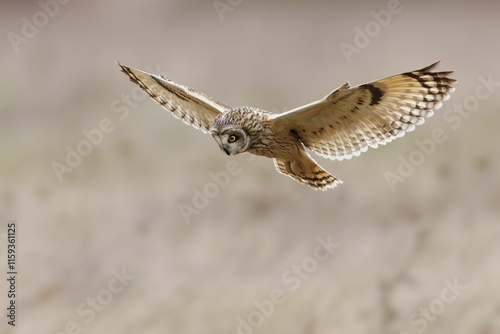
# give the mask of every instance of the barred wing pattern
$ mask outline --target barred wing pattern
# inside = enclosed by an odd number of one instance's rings
[[[439,61],[427,67],[414,71],[400,74],[350,88],[348,82],[324,98],[320,100],[273,117],[273,122],[281,127],[289,128],[291,133],[297,136],[304,145],[321,156],[335,160],[349,159],[366,151],[370,147],[375,148],[380,144],[385,144],[396,138],[401,137],[407,132],[413,131],[417,125],[424,123],[425,118],[432,116],[434,110],[439,109],[443,101],[447,100],[454,89],[451,85],[457,81],[448,77],[453,71],[439,72],[431,72],[439,65]]]
[[[213,121],[219,114],[230,110],[230,107],[202,93],[188,87],[179,84],[160,76],[155,75],[122,65],[118,63],[122,71],[127,74],[131,81],[136,84],[158,103],[175,117],[182,120],[183,122],[207,133]]]

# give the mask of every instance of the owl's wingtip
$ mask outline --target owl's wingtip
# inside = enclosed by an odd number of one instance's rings
[[[422,72],[429,72],[433,70],[439,66],[441,62],[441,60],[439,60],[417,71]]]
[[[123,65],[117,60],[116,59],[116,64],[120,67],[122,71],[127,67]]]

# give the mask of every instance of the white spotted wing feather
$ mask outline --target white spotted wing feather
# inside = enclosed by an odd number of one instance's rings
[[[324,98],[305,106],[275,116],[273,121],[293,130],[305,147],[324,157],[336,160],[349,159],[353,156],[357,156],[371,147],[375,148],[380,144],[385,144],[413,130],[427,118],[433,115],[433,111],[441,107],[441,102],[447,100],[454,89],[451,85],[457,81],[448,77],[454,72],[432,72],[439,62],[422,69],[392,76],[351,88],[346,83]]]

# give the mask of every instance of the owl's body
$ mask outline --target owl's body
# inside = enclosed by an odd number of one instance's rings
[[[454,89],[451,85],[456,81],[448,77],[452,72],[431,72],[438,63],[422,69],[393,76],[352,88],[346,83],[322,99],[312,103],[281,114],[273,114],[257,108],[249,107],[232,108],[188,87],[180,85],[165,78],[120,65],[121,69],[125,73],[157,102],[186,123],[211,134],[223,151],[228,155],[246,152],[274,159],[275,167],[279,172],[315,189],[325,190],[334,187],[342,182],[319,166],[309,154],[308,149],[324,157],[337,160],[348,159],[365,151],[370,147],[375,148],[405,134],[424,122],[425,118],[433,115],[433,109],[441,108],[441,101],[447,100]]]
[[[217,116],[214,121],[210,131],[223,150],[229,155],[245,152],[274,159],[275,166],[280,173],[290,176],[300,182],[307,184],[316,189],[321,189],[334,186],[341,181],[322,169],[310,156],[301,142],[298,133],[285,124],[273,121],[273,115],[257,108],[249,107],[240,107]],[[224,136],[224,129],[233,134],[240,129],[244,132],[244,138],[248,139],[248,143],[242,142],[243,146],[233,150],[226,144],[220,142],[216,137]]]

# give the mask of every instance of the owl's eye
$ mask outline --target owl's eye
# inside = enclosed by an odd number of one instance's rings
[[[230,135],[228,138],[228,142],[231,143],[235,142],[238,138],[238,136],[234,135]]]

